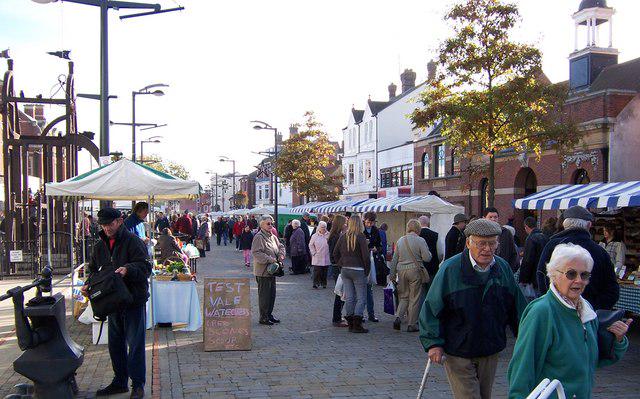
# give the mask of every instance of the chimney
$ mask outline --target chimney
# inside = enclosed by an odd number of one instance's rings
[[[35,119],[34,112],[34,104],[25,104],[24,107],[24,113],[31,117]]]
[[[411,69],[405,69],[401,76],[402,89],[402,93],[404,93],[414,88],[415,86],[416,77],[416,73]]]
[[[389,101],[391,101],[395,98],[397,86],[393,83],[391,83],[388,87],[389,97]]]
[[[294,136],[298,135],[298,128],[297,126],[292,124],[291,126],[290,124],[289,131],[290,137],[294,137]]]
[[[283,141],[283,138],[282,133],[277,133],[277,136],[276,141],[277,145],[282,145]]]
[[[437,63],[433,60],[431,60],[427,65],[428,77],[427,79],[428,81],[432,81],[435,77],[437,68]]]

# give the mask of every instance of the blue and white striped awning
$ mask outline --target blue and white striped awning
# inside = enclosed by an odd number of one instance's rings
[[[309,203],[298,206],[295,207],[291,209],[291,213],[298,214],[303,214],[306,212],[310,213],[314,213],[316,208],[317,207],[325,205],[331,203],[326,201],[321,202],[315,201],[317,202],[309,202]]]
[[[384,212],[399,211],[402,205],[411,202],[415,201],[421,197],[381,197],[383,198],[370,199],[358,205],[353,207],[353,211],[362,213],[367,212]]]
[[[324,205],[316,207],[314,210],[316,213],[323,214],[341,212],[352,211],[353,207],[367,200],[368,199],[347,199],[345,200],[340,200],[328,203]]]
[[[518,209],[543,210],[566,209],[572,206],[579,205],[588,208],[599,208],[640,206],[640,181],[631,181],[629,182],[607,183],[593,183],[585,185],[560,185],[547,189],[524,198],[513,201],[514,207]]]

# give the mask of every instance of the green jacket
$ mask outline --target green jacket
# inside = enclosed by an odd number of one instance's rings
[[[545,295],[531,302],[526,308],[521,321],[521,331],[517,339],[508,371],[509,389],[509,398],[525,398],[544,378],[557,379],[562,383],[567,398],[575,398],[585,399],[591,397],[595,369],[618,361],[627,349],[628,345],[627,338],[614,346],[615,360],[599,360],[597,341],[598,320],[595,318],[583,324],[576,311],[562,304],[550,289]],[[556,398],[555,393],[551,398]]]
[[[516,283],[510,267],[505,260],[496,256],[496,261],[485,274],[473,269],[467,248],[463,252],[444,261],[433,280],[422,308],[419,321],[421,342],[426,352],[432,347],[442,347],[447,354],[465,358],[489,356],[502,351],[506,345],[506,328],[507,324],[517,334],[520,317],[526,305],[526,300]]]

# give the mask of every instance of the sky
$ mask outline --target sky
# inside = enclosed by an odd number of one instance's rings
[[[387,87],[392,81],[400,88],[399,74],[407,67],[416,71],[418,84],[426,78],[426,64],[435,57],[439,43],[451,33],[442,17],[452,2],[448,0],[247,0],[225,1],[201,0],[155,0],[165,8],[184,5],[184,11],[124,20],[117,18],[129,11],[110,11],[109,24],[110,94],[119,96],[110,103],[110,120],[117,122],[131,122],[131,92],[153,83],[169,84],[164,97],[136,96],[136,122],[167,124],[167,127],[137,132],[138,156],[140,152],[139,140],[161,135],[161,144],[145,144],[145,151],[182,164],[203,184],[208,183],[207,169],[223,174],[231,172],[231,163],[219,163],[218,156],[224,155],[237,160],[237,173],[250,173],[262,157],[253,153],[274,145],[272,132],[252,130],[251,120],[264,120],[287,135],[289,124],[300,122],[305,111],[312,109],[332,139],[340,140],[352,106],[362,110],[368,98],[385,101],[388,97]],[[16,87],[30,97],[40,93],[49,98],[57,90],[60,75],[67,73],[67,63],[48,55],[46,51],[70,50],[75,66],[76,93],[99,93],[99,12],[97,8],[65,2],[42,4],[29,0],[0,0],[0,51],[9,47],[14,63]],[[515,0],[523,17],[512,38],[537,46],[542,51],[544,72],[555,82],[568,79],[568,56],[574,47],[572,14],[578,9],[580,0]],[[608,5],[615,8],[613,42],[620,51],[620,63],[640,56],[640,42],[637,38],[637,17],[640,13],[640,0],[609,0]],[[77,99],[79,131],[99,132],[99,102],[91,100]],[[122,151],[128,158],[131,148],[131,127],[111,126],[110,151]],[[44,110],[49,121],[61,114],[61,109],[53,106]],[[81,169],[90,168],[89,156],[83,151]],[[4,73],[7,64],[1,62],[0,72]]]

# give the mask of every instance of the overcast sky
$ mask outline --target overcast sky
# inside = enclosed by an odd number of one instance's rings
[[[251,129],[250,119],[264,120],[286,132],[290,123],[300,122],[305,110],[314,110],[332,138],[341,139],[341,128],[346,125],[352,105],[362,109],[367,99],[387,100],[387,85],[393,81],[400,87],[399,72],[410,67],[418,74],[418,83],[426,78],[426,63],[433,57],[440,41],[450,34],[442,17],[451,2],[447,0],[269,0],[212,1],[208,0],[158,0],[166,9],[180,4],[186,7],[185,11],[121,21],[118,17],[128,11],[110,11],[110,94],[120,97],[111,103],[110,119],[119,122],[131,122],[131,92],[152,83],[170,83],[165,97],[137,96],[137,122],[167,123],[168,127],[139,132],[138,140],[156,135],[163,135],[162,144],[145,144],[145,153],[155,153],[185,165],[196,179],[206,184],[208,168],[223,174],[231,171],[231,164],[217,162],[219,154],[237,159],[238,172],[249,173],[260,158],[250,152],[263,150],[273,144],[273,135]],[[53,95],[60,74],[66,73],[67,67],[62,60],[46,55],[45,51],[68,49],[76,64],[76,93],[99,93],[99,12],[97,8],[69,3],[38,4],[29,0],[0,0],[0,49],[9,48],[15,61],[16,88],[30,95]],[[522,22],[513,38],[537,45],[542,50],[545,73],[555,82],[568,79],[568,56],[574,45],[572,15],[578,8],[580,0],[519,0]],[[608,4],[617,10],[614,20],[614,46],[620,50],[620,62],[640,57],[637,18],[640,13],[640,0],[609,0]],[[99,132],[99,110],[97,101],[78,99],[79,130]],[[130,156],[131,128],[113,126],[111,130],[111,151],[121,151]],[[61,109],[53,107],[45,111],[49,120],[59,116]],[[88,169],[86,154],[82,165]]]

